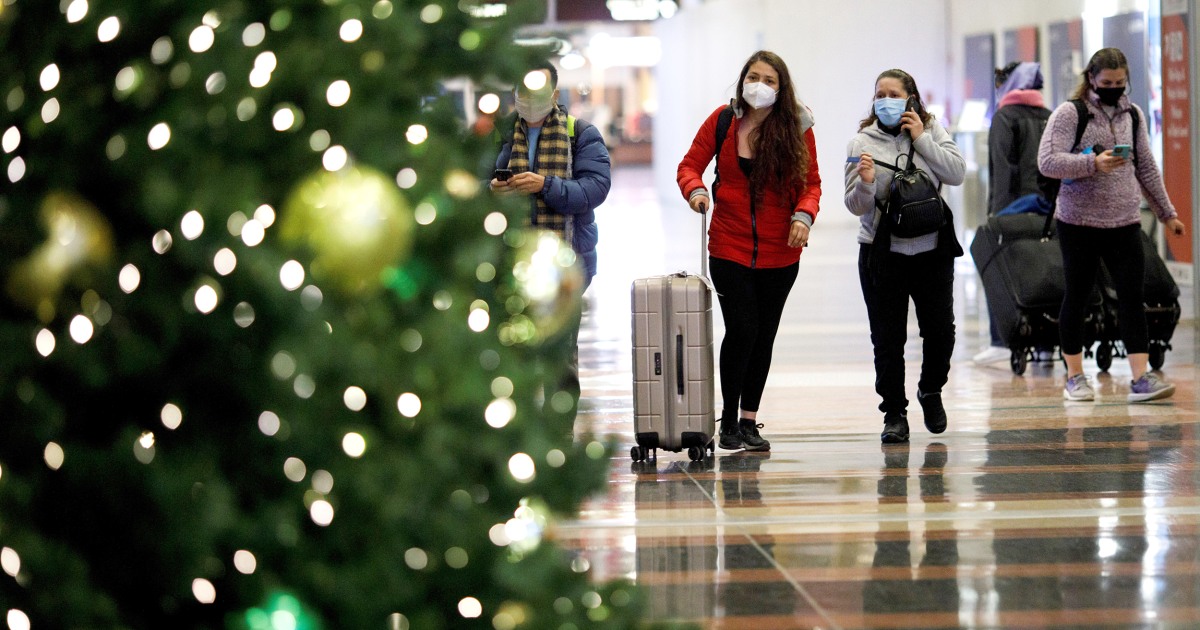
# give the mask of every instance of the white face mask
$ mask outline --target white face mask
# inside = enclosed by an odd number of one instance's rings
[[[543,95],[535,95],[528,98],[523,98],[519,96],[515,97],[515,108],[521,118],[527,122],[539,122],[545,119],[553,109],[554,103],[552,94]]]
[[[776,101],[777,91],[760,82],[748,82],[743,84],[742,96],[750,106],[756,109],[766,108],[772,106]]]

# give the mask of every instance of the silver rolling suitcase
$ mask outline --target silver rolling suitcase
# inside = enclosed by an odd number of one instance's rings
[[[707,277],[707,250],[706,215],[701,216],[701,275],[692,275],[685,272],[635,280],[632,285],[632,312],[634,420],[636,446],[631,449],[631,456],[635,462],[656,457],[656,448],[677,452],[686,449],[691,460],[698,461],[714,450],[715,431],[712,290]]]

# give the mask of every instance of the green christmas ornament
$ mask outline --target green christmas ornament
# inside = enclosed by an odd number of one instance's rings
[[[513,268],[515,291],[508,301],[508,308],[513,317],[501,330],[502,339],[511,343],[524,344],[536,344],[556,336],[578,315],[583,288],[584,276],[573,249],[553,231],[530,231],[522,233],[519,237]]]
[[[281,238],[288,244],[307,248],[312,255],[310,270],[315,279],[350,293],[369,293],[382,287],[380,275],[384,270],[407,259],[411,252],[414,223],[409,205],[394,181],[379,171],[364,166],[352,166],[336,171],[322,171],[306,178],[293,189],[283,207]]]
[[[76,273],[87,266],[101,264],[110,259],[114,249],[112,228],[93,204],[73,193],[51,192],[44,199],[40,207],[40,220],[47,233],[47,239],[25,259],[15,265],[7,280],[7,291],[15,301],[36,312],[45,320],[53,318],[55,301],[64,285]]]

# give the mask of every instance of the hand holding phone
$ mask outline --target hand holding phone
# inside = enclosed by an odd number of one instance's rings
[[[513,173],[511,169],[496,169],[494,172],[494,178],[497,180],[502,182],[507,181],[512,177]]]
[[[1112,151],[1112,156],[1124,159],[1129,159],[1131,155],[1131,145],[1125,144],[1117,144]]]

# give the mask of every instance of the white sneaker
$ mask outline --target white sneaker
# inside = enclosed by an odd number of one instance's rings
[[[1009,362],[1011,358],[1011,351],[1007,348],[992,346],[989,347],[975,355],[972,359],[975,364],[980,365],[991,365],[1004,362],[1005,363]]]
[[[1095,393],[1086,375],[1082,374],[1067,378],[1063,392],[1064,399],[1071,401],[1093,401],[1095,398]]]

